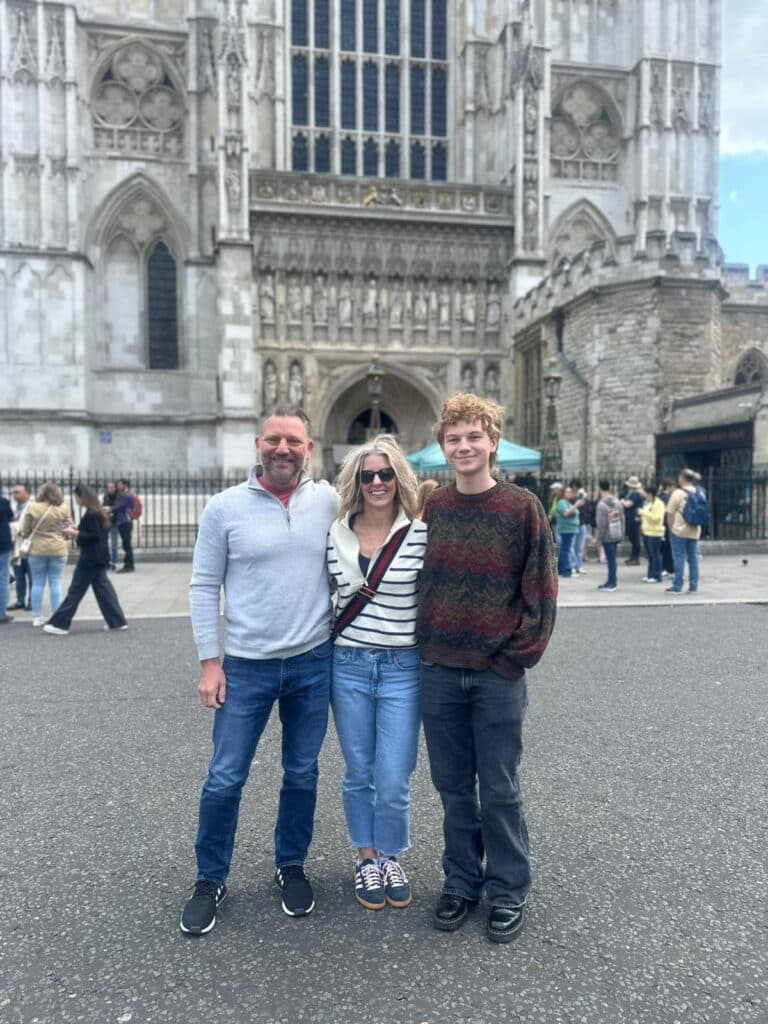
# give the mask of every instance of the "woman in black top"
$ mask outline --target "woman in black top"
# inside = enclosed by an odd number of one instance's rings
[[[110,521],[109,512],[102,507],[95,490],[79,483],[75,488],[75,496],[81,508],[85,510],[77,527],[69,526],[62,531],[67,537],[76,538],[79,549],[79,557],[68,592],[64,600],[43,629],[47,633],[55,635],[66,635],[79,605],[91,585],[100,610],[106,621],[105,630],[123,630],[128,627],[115,591],[107,575],[107,568],[110,563],[108,536]]]

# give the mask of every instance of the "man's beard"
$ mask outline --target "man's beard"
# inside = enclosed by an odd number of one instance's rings
[[[303,463],[292,457],[278,459],[274,456],[269,456],[263,463],[263,470],[269,481],[276,485],[285,486],[289,485],[297,480],[303,468]]]

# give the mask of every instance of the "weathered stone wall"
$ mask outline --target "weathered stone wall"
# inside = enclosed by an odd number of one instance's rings
[[[752,349],[759,350],[768,360],[768,267],[758,267],[754,278],[750,278],[748,266],[727,265],[724,269],[724,285],[728,293],[723,305],[723,373],[722,386],[726,387],[734,383],[734,377],[741,357]]]

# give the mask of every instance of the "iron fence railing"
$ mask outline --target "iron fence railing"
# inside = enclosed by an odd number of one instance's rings
[[[142,499],[143,515],[134,525],[135,548],[160,552],[191,548],[195,542],[199,520],[205,505],[213,494],[243,481],[243,473],[206,472],[194,474],[145,472],[122,473],[130,481],[132,490]],[[702,482],[707,494],[710,511],[710,524],[704,535],[713,540],[768,540],[768,473],[747,472],[707,473]],[[25,483],[34,495],[44,481],[53,480],[59,484],[75,518],[78,514],[73,488],[80,481],[90,484],[103,496],[108,480],[115,480],[115,475],[98,472],[79,472],[70,468],[65,471],[0,473],[0,493],[8,497],[14,484]],[[607,476],[614,492],[618,494],[631,474],[612,471],[606,474],[584,474],[577,477],[589,496],[597,496],[598,480]],[[527,474],[501,474],[537,493],[547,508],[551,480]],[[426,474],[444,483],[451,479],[451,473]],[[634,471],[644,483],[656,480],[653,474]],[[566,474],[565,483],[574,478]]]

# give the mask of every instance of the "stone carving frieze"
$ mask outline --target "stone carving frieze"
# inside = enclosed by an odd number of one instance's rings
[[[711,68],[699,67],[698,115],[699,127],[706,131],[712,131],[716,125],[715,98],[715,70]]]
[[[551,172],[554,177],[607,182],[616,182],[618,173],[618,157],[621,143],[619,126],[602,90],[589,82],[579,81],[567,87],[560,95],[553,107],[550,137],[550,160]]]
[[[63,82],[66,72],[65,49],[63,19],[62,15],[57,13],[49,13],[47,19],[47,32],[48,44],[46,58],[45,72],[50,82],[55,79]]]
[[[682,65],[674,65],[672,69],[671,102],[671,120],[673,127],[686,132],[690,129],[692,121],[691,116],[692,72],[689,67]]]
[[[198,38],[198,87],[201,93],[209,91],[213,96],[217,96],[216,48],[215,33],[215,22],[205,22],[199,23]]]
[[[649,120],[652,126],[659,127],[663,126],[665,122],[666,67],[663,63],[656,61],[651,63],[650,70],[650,95]]]

